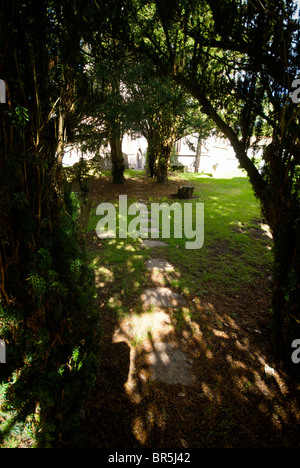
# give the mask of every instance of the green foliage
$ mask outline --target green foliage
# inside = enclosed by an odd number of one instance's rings
[[[94,292],[92,271],[87,266],[84,250],[79,243],[77,223],[78,203],[74,196],[66,198],[67,212],[61,214],[61,222],[55,227],[51,243],[48,236],[40,243],[45,245],[40,247],[33,254],[24,291],[30,299],[26,308],[21,309],[11,306],[0,306],[0,319],[2,326],[1,335],[7,344],[9,360],[2,376],[3,391],[2,396],[2,410],[16,412],[21,420],[25,420],[30,414],[35,414],[34,430],[38,445],[45,446],[57,443],[60,437],[74,431],[82,416],[82,403],[94,383],[98,367],[97,348],[95,339],[100,332],[98,315],[94,306]]]
[[[78,182],[80,189],[80,194],[83,201],[87,199],[89,188],[88,179],[92,177],[96,177],[101,174],[100,165],[100,156],[96,156],[89,160],[81,158],[79,162],[70,167],[64,167],[63,171],[66,178],[69,183],[74,182]]]
[[[62,153],[65,132],[72,134],[77,121],[78,83],[82,74],[82,58],[80,45],[82,18],[86,5],[80,0],[74,2],[71,9],[66,1],[51,0],[37,3],[33,0],[10,2],[5,0],[0,5],[6,21],[2,22],[1,48],[4,52],[2,70],[9,88],[7,105],[0,106],[0,205],[1,215],[0,240],[0,336],[6,344],[6,364],[0,366],[1,424],[1,439],[8,438],[13,431],[18,432],[20,427],[31,426],[31,435],[38,447],[57,446],[59,442],[73,436],[83,415],[83,404],[95,380],[98,366],[99,320],[94,301],[95,296],[93,272],[87,265],[84,243],[78,228],[78,214],[80,202],[64,185],[60,157]]]
[[[177,163],[178,163],[178,154],[174,146],[173,148],[170,155],[170,164]]]

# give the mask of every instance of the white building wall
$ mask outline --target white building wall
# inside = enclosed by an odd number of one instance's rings
[[[241,170],[233,149],[228,140],[211,136],[202,143],[201,150],[199,172],[208,173],[215,177],[228,177],[245,175],[245,171]],[[128,168],[137,169],[145,169],[147,145],[147,140],[142,137],[135,138],[128,132],[124,137],[122,143],[122,150],[125,155],[125,159]],[[178,155],[178,161],[185,166],[187,172],[195,172],[195,157],[197,145],[197,135],[192,135],[187,138],[182,139],[176,143],[176,148]],[[71,166],[80,160],[81,156],[81,151],[78,147],[72,146],[66,146],[65,155],[63,161],[63,166]],[[100,153],[103,157],[103,168],[110,169],[109,147],[101,149]],[[92,153],[87,152],[83,154],[84,159],[90,159],[96,156]],[[262,149],[256,155],[261,155]]]
[[[129,134],[125,134],[122,143],[122,151],[127,154],[128,160],[128,164],[129,168],[136,169],[144,169],[146,162],[146,157],[145,157],[147,149],[148,144],[146,139],[142,137],[134,138]]]
[[[218,138],[211,136],[202,142],[201,149],[199,172],[209,173],[216,177],[227,176],[225,175],[234,173],[238,175],[242,175],[242,171],[238,168],[239,164],[232,147],[226,139],[222,138]],[[187,143],[187,139],[183,139],[178,145],[179,152],[178,157],[179,162],[185,166],[189,172],[195,172],[195,153],[197,145],[197,135],[192,135],[194,136],[188,137],[188,141],[193,144],[193,148]]]

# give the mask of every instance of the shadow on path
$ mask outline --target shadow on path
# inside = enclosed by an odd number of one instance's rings
[[[115,448],[119,447],[128,448],[138,448],[139,445],[132,433],[131,427],[128,427],[134,408],[130,402],[124,388],[128,375],[129,370],[130,350],[129,346],[124,342],[108,344],[107,340],[103,345],[103,349],[101,363],[101,372],[96,383],[93,394],[89,401],[89,408],[86,415],[84,432],[85,442],[85,448]]]
[[[103,327],[103,332],[100,349],[100,371],[93,392],[87,402],[85,410],[85,419],[81,429],[84,448],[115,448],[119,447],[128,448],[138,448],[139,444],[132,432],[131,424],[134,407],[128,398],[124,385],[127,381],[130,367],[130,348],[126,342],[114,342],[113,337],[115,331],[118,326],[118,316],[110,310],[100,306],[99,310]],[[101,305],[101,298],[98,299]]]

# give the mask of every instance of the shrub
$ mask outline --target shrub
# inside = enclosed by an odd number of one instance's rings
[[[2,387],[0,392],[2,403],[2,410],[15,415],[14,421],[25,421],[31,416],[37,446],[45,447],[56,446],[61,439],[73,437],[83,415],[82,406],[95,381],[98,367],[98,359],[97,355],[100,330],[98,314],[95,308],[95,294],[92,271],[87,265],[84,246],[78,230],[78,199],[68,191],[65,197],[65,210],[61,211],[58,222],[52,227],[51,232],[47,229],[40,237],[39,245],[30,249],[31,253],[27,277],[23,285],[18,285],[22,290],[23,302],[19,301],[19,305],[0,305],[0,322],[2,326],[1,338],[7,343],[7,364],[0,367]],[[12,428],[12,423],[3,432],[2,437],[6,436]],[[10,275],[7,280],[12,281],[14,276]]]

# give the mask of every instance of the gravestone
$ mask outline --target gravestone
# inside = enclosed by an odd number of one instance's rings
[[[195,187],[191,185],[185,185],[179,187],[177,193],[171,196],[175,197],[173,198],[184,199],[188,199],[192,198],[194,189]]]

